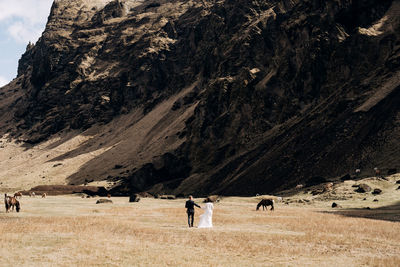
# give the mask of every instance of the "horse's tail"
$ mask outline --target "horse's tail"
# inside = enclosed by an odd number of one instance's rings
[[[18,201],[17,200],[15,206],[16,204],[16,211],[19,212],[20,210],[20,202]]]
[[[5,194],[5,196],[4,200],[6,212],[8,212],[9,208],[10,210],[10,205],[9,200],[7,194]]]

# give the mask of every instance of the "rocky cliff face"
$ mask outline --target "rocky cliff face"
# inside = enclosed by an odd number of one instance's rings
[[[92,1],[54,1],[45,32],[33,47],[28,47],[20,61],[17,80],[2,89],[1,110],[14,115],[0,117],[11,135],[30,144],[37,144],[62,131],[77,129],[81,131],[97,126],[109,129],[117,121],[126,121],[130,134],[118,132],[106,137],[112,148],[88,162],[68,178],[69,183],[83,183],[89,173],[97,178],[119,180],[119,185],[114,190],[119,192],[151,190],[155,192],[244,194],[265,193],[286,188],[316,176],[336,177],[359,168],[366,171],[378,166],[383,169],[399,167],[400,131],[400,2],[371,0],[239,1],[224,0],[218,1]],[[93,142],[81,148],[87,152],[105,144]],[[80,153],[73,151],[67,157],[74,157]]]

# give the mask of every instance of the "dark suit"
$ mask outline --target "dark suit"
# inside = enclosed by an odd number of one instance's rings
[[[185,208],[187,209],[188,219],[188,223],[189,227],[193,227],[194,217],[195,209],[194,211],[194,206],[196,206],[200,208],[201,207],[192,200],[188,200],[187,202],[186,200]]]

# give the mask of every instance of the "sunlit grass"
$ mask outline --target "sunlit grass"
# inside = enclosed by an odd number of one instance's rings
[[[215,266],[302,266],[307,265],[330,266],[395,266],[400,260],[400,223],[359,218],[344,217],[336,214],[322,213],[315,208],[278,205],[274,212],[255,211],[256,199],[246,198],[225,198],[222,202],[215,205],[213,229],[187,228],[184,200],[167,200],[145,199],[138,203],[128,203],[128,198],[113,198],[114,204],[95,205],[95,199],[83,199],[76,197],[58,196],[45,199],[22,199],[22,213],[0,213],[0,234],[2,241],[0,247],[0,266],[9,266],[17,264],[24,266]],[[202,211],[198,210],[196,214],[196,223]]]

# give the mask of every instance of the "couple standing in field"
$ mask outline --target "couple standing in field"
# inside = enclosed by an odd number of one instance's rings
[[[186,201],[185,207],[187,210],[188,219],[188,223],[189,227],[193,227],[195,208],[195,206],[199,208],[201,208],[205,210],[205,211],[200,217],[198,228],[209,228],[213,227],[212,223],[213,205],[208,199],[208,202],[204,205],[206,206],[202,207],[195,203],[192,196],[189,196],[189,200]]]

